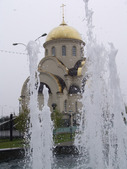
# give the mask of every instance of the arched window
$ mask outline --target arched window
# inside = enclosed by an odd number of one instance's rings
[[[55,47],[53,45],[52,50],[52,56],[55,56],[56,55],[55,51]]]
[[[75,105],[75,112],[79,111],[78,110],[78,105],[76,100]]]
[[[48,49],[46,49],[45,54],[47,57],[48,55]]]
[[[67,112],[67,100],[65,100],[64,103],[64,111]]]
[[[66,46],[62,46],[62,56],[66,56]]]
[[[76,46],[73,46],[72,49],[72,56],[76,56]]]

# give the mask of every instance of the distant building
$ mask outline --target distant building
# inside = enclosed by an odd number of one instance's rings
[[[63,16],[63,20],[62,22],[59,26],[55,28],[48,34],[45,42],[43,46],[44,46],[45,50],[45,56],[40,62],[38,66],[39,75],[40,81],[40,85],[38,93],[38,96],[40,110],[43,104],[43,97],[42,93],[44,84],[49,90],[49,101],[48,105],[53,113],[53,109],[56,109],[63,114],[63,118],[65,121],[65,125],[76,125],[77,121],[77,115],[82,106],[82,105],[79,100],[81,98],[83,86],[85,85],[85,77],[84,73],[85,71],[85,67],[84,48],[85,44],[82,39],[78,31],[71,27],[66,24]],[[22,107],[26,107],[29,101],[29,94],[27,86],[29,79],[27,79],[24,84],[22,88],[21,96],[22,100]]]

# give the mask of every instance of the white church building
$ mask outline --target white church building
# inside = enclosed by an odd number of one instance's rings
[[[47,36],[46,40],[43,46],[45,50],[45,55],[43,59],[39,62],[38,67],[39,76],[40,82],[38,93],[38,97],[39,107],[41,110],[43,103],[43,95],[42,93],[44,84],[49,90],[49,100],[48,104],[52,113],[56,109],[63,114],[63,118],[66,122],[68,121],[67,125],[77,125],[77,116],[80,112],[82,105],[80,101],[85,83],[85,65],[84,48],[85,44],[82,39],[78,31],[72,27],[66,24],[63,16],[63,20],[60,25],[49,32]],[[29,78],[27,78],[23,85],[21,93],[22,103],[21,103],[24,108],[28,105],[29,99],[28,84]]]

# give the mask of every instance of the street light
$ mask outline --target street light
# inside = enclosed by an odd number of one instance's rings
[[[26,47],[26,45],[22,43],[13,43],[13,46],[19,45],[20,44]]]
[[[43,34],[34,41],[36,41],[40,38],[46,36],[48,34],[45,33]]]
[[[47,35],[47,33],[45,33],[43,34],[36,39],[35,41],[39,40],[38,39]],[[15,46],[20,44],[26,47],[26,45],[22,43],[13,43],[13,46]]]
[[[34,41],[30,41],[27,45],[23,43],[13,43],[14,46],[21,45],[25,46],[26,49],[28,53],[30,62],[31,62],[31,57],[32,59],[33,55],[37,55],[38,54],[40,45],[36,42],[38,39],[47,35],[45,32],[44,34],[43,34],[40,36]],[[38,60],[34,60],[32,64],[32,66],[35,72],[35,76],[36,75],[37,65],[36,64],[38,63],[36,61]],[[21,103],[22,105],[22,100],[21,99],[23,98],[20,98],[19,101],[19,113],[21,109],[22,111],[22,106]],[[33,88],[32,91],[33,93]],[[35,61],[36,63],[34,63]],[[35,69],[36,67],[36,71]]]

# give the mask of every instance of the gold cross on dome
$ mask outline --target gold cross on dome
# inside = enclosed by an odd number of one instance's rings
[[[62,4],[61,8],[62,6],[62,12],[63,22],[64,20],[64,7],[67,5]]]

